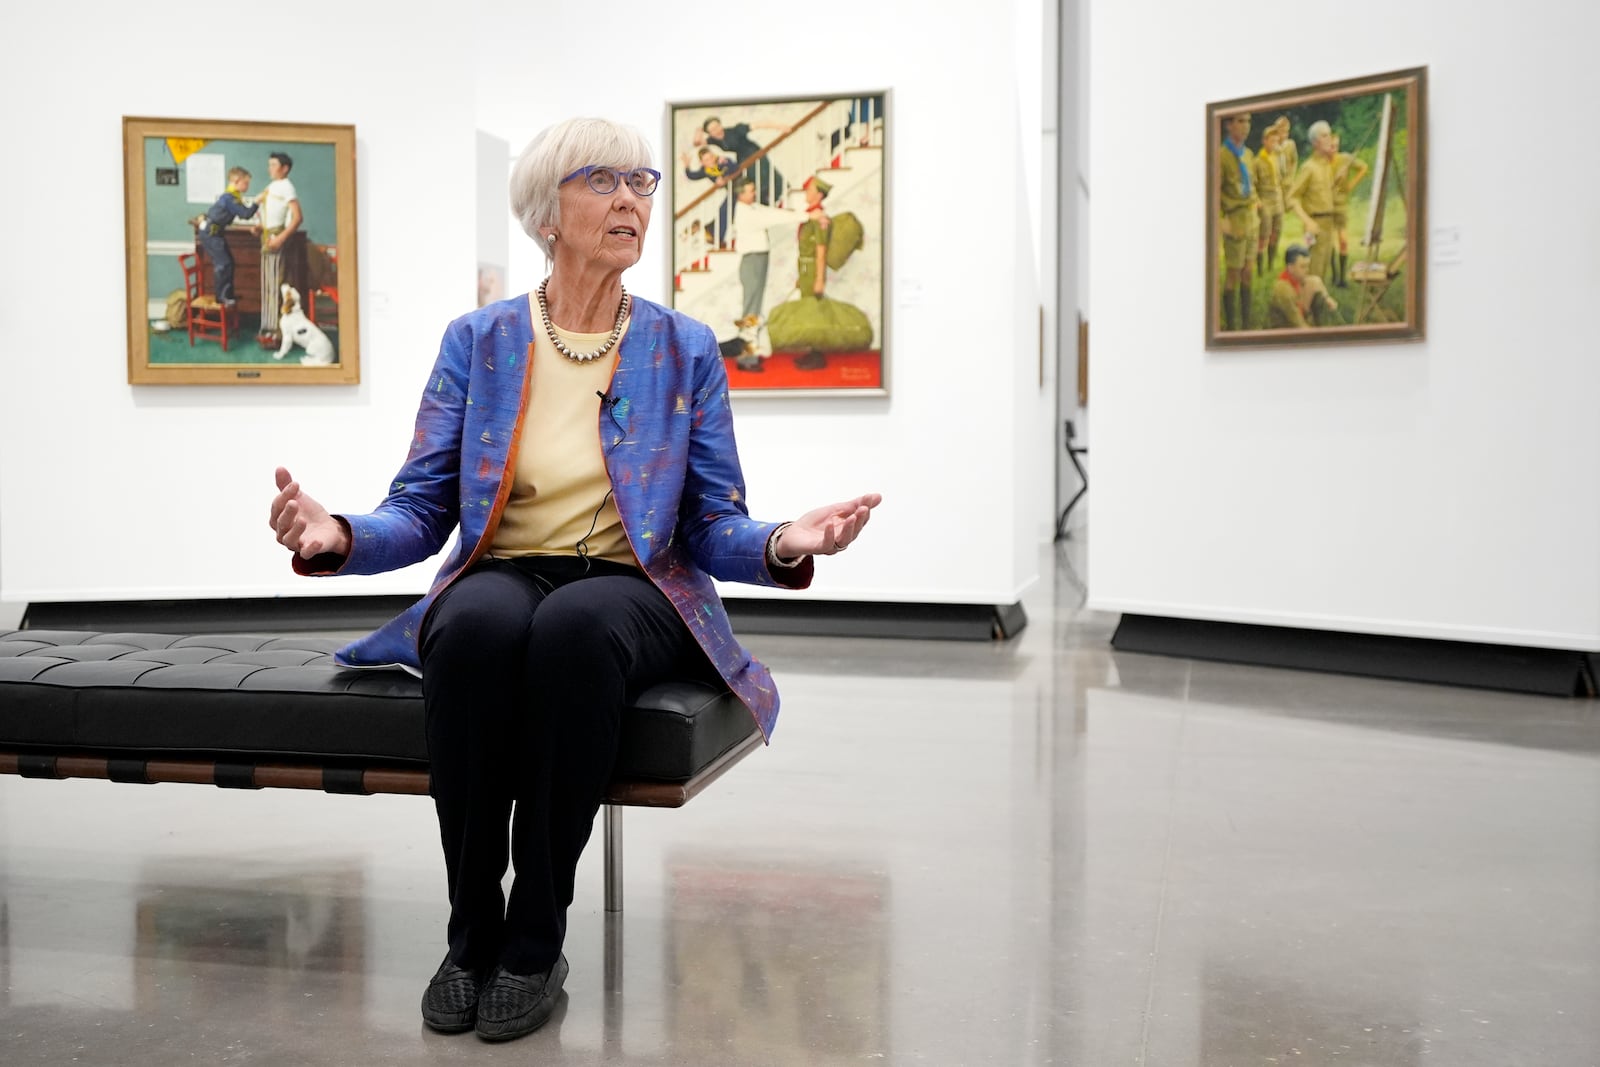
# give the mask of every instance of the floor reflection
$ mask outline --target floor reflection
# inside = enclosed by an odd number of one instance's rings
[[[1322,674],[1285,668],[1258,668],[1114,651],[1109,653],[1120,691],[1262,712],[1277,717],[1303,719],[1429,737],[1458,739],[1574,753],[1600,754],[1600,702],[1352,676]]]
[[[366,951],[365,880],[360,866],[282,869],[269,876],[205,883],[190,881],[181,874],[205,867],[201,860],[149,866],[143,871],[134,904],[136,1001],[142,1009],[158,1007],[162,1001],[175,997],[203,1010],[209,998],[221,1003],[237,999],[237,989],[222,994],[203,978],[214,967],[248,967],[258,978],[252,997],[257,1013],[291,1022],[304,1008],[306,971],[337,972],[337,997],[345,1007],[358,1008],[365,1000]]]
[[[1326,1064],[1381,1064],[1385,1067],[1416,1067],[1427,1053],[1415,1006],[1337,980],[1323,987],[1208,959],[1201,974],[1202,994],[1198,1062],[1204,1064],[1260,1064],[1283,1063]]]
[[[889,879],[876,872],[820,867],[815,862],[793,867],[746,865],[736,855],[693,851],[670,856],[667,871],[666,984],[672,999],[667,1007],[672,1063],[698,1063],[726,1055],[730,1047],[749,1053],[751,1062],[777,1065],[842,1064],[889,1057]]]
[[[0,881],[0,1062],[21,1064],[74,1062],[169,1063],[197,1056],[206,1063],[261,1056],[276,1062],[314,1062],[320,1032],[331,1019],[356,1020],[367,1012],[372,965],[367,943],[369,886],[359,863],[260,864],[230,873],[215,856],[168,856],[118,869],[118,856],[96,866],[92,853],[34,848],[23,853],[33,868],[57,865],[54,878],[11,870]]]

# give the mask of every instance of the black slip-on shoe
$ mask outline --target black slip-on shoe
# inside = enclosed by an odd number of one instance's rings
[[[523,1036],[539,1028],[550,1018],[569,971],[568,962],[562,954],[547,973],[532,975],[515,975],[498,966],[483,987],[479,1000],[475,1030],[480,1038],[490,1041],[505,1041]]]
[[[472,1029],[475,1025],[483,982],[479,973],[462,968],[453,963],[447,955],[428,985],[421,1003],[421,1011],[425,1024],[434,1030],[445,1033],[457,1033]]]

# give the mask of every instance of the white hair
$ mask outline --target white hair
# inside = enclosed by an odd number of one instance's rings
[[[1314,147],[1320,137],[1333,134],[1330,124],[1325,120],[1318,120],[1309,127],[1307,133],[1308,138]]]
[[[608,166],[626,170],[650,166],[653,157],[649,143],[636,129],[602,118],[573,118],[547,128],[535,136],[514,164],[509,183],[510,208],[523,228],[548,258],[552,254],[541,230],[559,224],[559,183],[563,177],[585,166]]]

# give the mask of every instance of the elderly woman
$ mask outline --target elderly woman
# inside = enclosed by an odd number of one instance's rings
[[[511,179],[512,211],[550,259],[551,271],[535,293],[486,306],[451,323],[423,393],[408,458],[384,500],[368,515],[331,515],[280,467],[269,520],[299,574],[374,573],[412,564],[440,550],[456,525],[461,534],[427,595],[407,612],[337,654],[351,666],[400,665],[422,674],[431,770],[449,893],[448,950],[421,1001],[426,1025],[502,1041],[531,1032],[549,1018],[569,968],[562,949],[575,872],[613,765],[625,698],[671,675],[721,676],[770,738],[779,704],[769,672],[736,642],[711,578],[803,589],[813,577],[813,556],[840,552],[855,541],[881,498],[875,493],[824,506],[784,524],[748,517],[722,358],[709,327],[624,291],[621,274],[640,260],[659,177],[642,136],[607,120],[577,119],[546,129],[522,153]],[[508,900],[500,886],[509,859],[516,873]]]

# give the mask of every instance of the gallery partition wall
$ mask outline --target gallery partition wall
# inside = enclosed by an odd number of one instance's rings
[[[1381,32],[1353,34],[1331,49],[1284,49],[1280,28],[1261,20],[1222,25],[1203,10],[1164,3],[1094,3],[1091,76],[1094,471],[1095,542],[1088,570],[1093,607],[1180,622],[1330,634],[1460,643],[1469,663],[1512,650],[1554,650],[1567,693],[1585,685],[1582,656],[1600,649],[1600,495],[1600,421],[1591,416],[1600,376],[1585,326],[1562,309],[1583,305],[1593,271],[1587,248],[1539,226],[1508,225],[1507,185],[1477,164],[1486,130],[1513,131],[1518,144],[1571,144],[1565,163],[1581,174],[1600,162],[1593,139],[1567,139],[1565,116],[1548,102],[1593,96],[1593,66],[1583,53],[1593,14],[1540,0],[1510,16],[1427,1],[1386,9]],[[1297,167],[1284,169],[1275,245],[1263,137],[1275,126],[1298,151]],[[1593,206],[1580,201],[1556,213],[1581,227],[1593,222]],[[1193,640],[1216,652],[1248,631]],[[1412,646],[1383,653],[1405,663],[1424,655]],[[1236,336],[1264,343],[1224,348]]]

